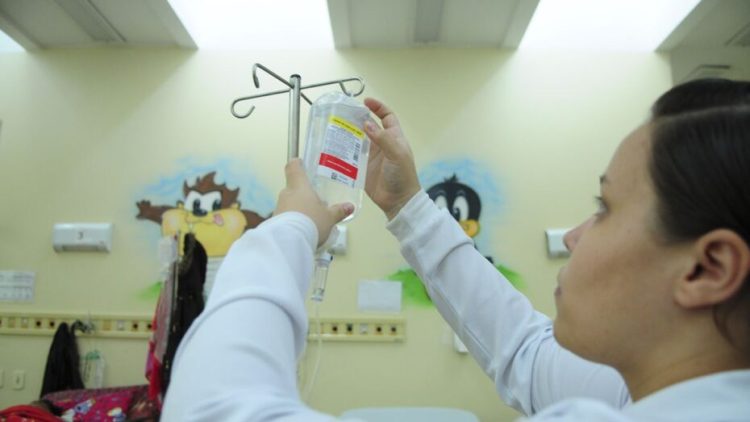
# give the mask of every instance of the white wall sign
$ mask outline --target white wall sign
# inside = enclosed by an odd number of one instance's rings
[[[0,271],[0,301],[9,302],[32,302],[34,297],[35,272],[11,271]]]

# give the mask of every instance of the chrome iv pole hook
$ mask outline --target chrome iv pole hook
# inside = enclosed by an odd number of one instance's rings
[[[335,80],[303,86],[301,84],[301,76],[297,74],[291,75],[288,81],[284,79],[266,67],[256,62],[253,66],[253,79],[254,85],[258,88],[260,84],[257,74],[259,68],[289,88],[285,89],[248,96],[239,98],[233,101],[230,108],[232,115],[238,118],[245,118],[251,115],[255,107],[251,105],[250,109],[245,113],[238,113],[235,108],[239,102],[251,99],[285,93],[289,93],[288,143],[287,159],[290,160],[298,157],[299,139],[299,114],[300,98],[303,98],[307,103],[312,105],[312,103],[301,91],[305,89],[329,85],[338,84],[345,95],[352,97],[359,96],[364,90],[365,84],[361,77],[354,77]],[[357,81],[360,85],[357,91],[351,91],[346,87],[345,82]]]
[[[254,63],[252,70],[252,75],[254,84],[256,88],[260,87],[259,79],[257,75],[257,69],[259,68],[285,85],[289,87],[289,89],[285,89],[249,96],[239,98],[233,101],[231,105],[231,114],[238,118],[245,118],[251,115],[255,108],[255,106],[251,105],[249,110],[245,113],[238,113],[236,110],[236,105],[240,102],[252,99],[286,93],[293,89],[294,87],[291,83],[281,77],[266,67],[259,63]],[[300,96],[309,104],[312,104],[309,98],[300,92]]]
[[[353,97],[359,96],[363,92],[365,88],[365,83],[361,77],[354,77],[350,78],[342,79],[307,85],[303,86],[299,89],[303,90],[305,89],[323,86],[335,84],[338,84],[343,93],[348,96]],[[356,92],[352,92],[347,89],[344,83],[346,82],[350,82],[355,81],[359,82],[359,88]]]

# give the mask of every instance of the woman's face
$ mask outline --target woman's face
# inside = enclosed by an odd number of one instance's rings
[[[572,253],[568,264],[560,270],[558,277],[559,286],[556,292],[557,317],[554,324],[556,338],[562,346],[585,358],[615,366],[626,364],[631,359],[637,359],[644,349],[655,344],[658,337],[667,334],[672,301],[671,282],[679,277],[678,257],[674,249],[659,242],[656,233],[655,195],[648,171],[650,148],[650,130],[648,124],[638,128],[621,143],[601,180],[601,206],[593,216],[565,235],[565,242]]]

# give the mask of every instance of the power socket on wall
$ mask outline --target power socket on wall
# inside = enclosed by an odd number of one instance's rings
[[[353,341],[376,342],[399,342],[405,340],[406,333],[405,329],[406,323],[404,318],[390,317],[322,317],[319,321],[313,318],[309,319],[308,340],[317,340],[319,336],[326,341]]]
[[[14,370],[12,374],[12,378],[11,385],[14,390],[23,390],[25,386],[25,370]]]

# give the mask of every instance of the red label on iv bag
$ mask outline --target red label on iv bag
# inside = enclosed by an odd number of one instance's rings
[[[327,167],[344,175],[352,179],[357,179],[358,170],[356,167],[334,156],[325,153],[321,153],[319,163],[320,166]]]

